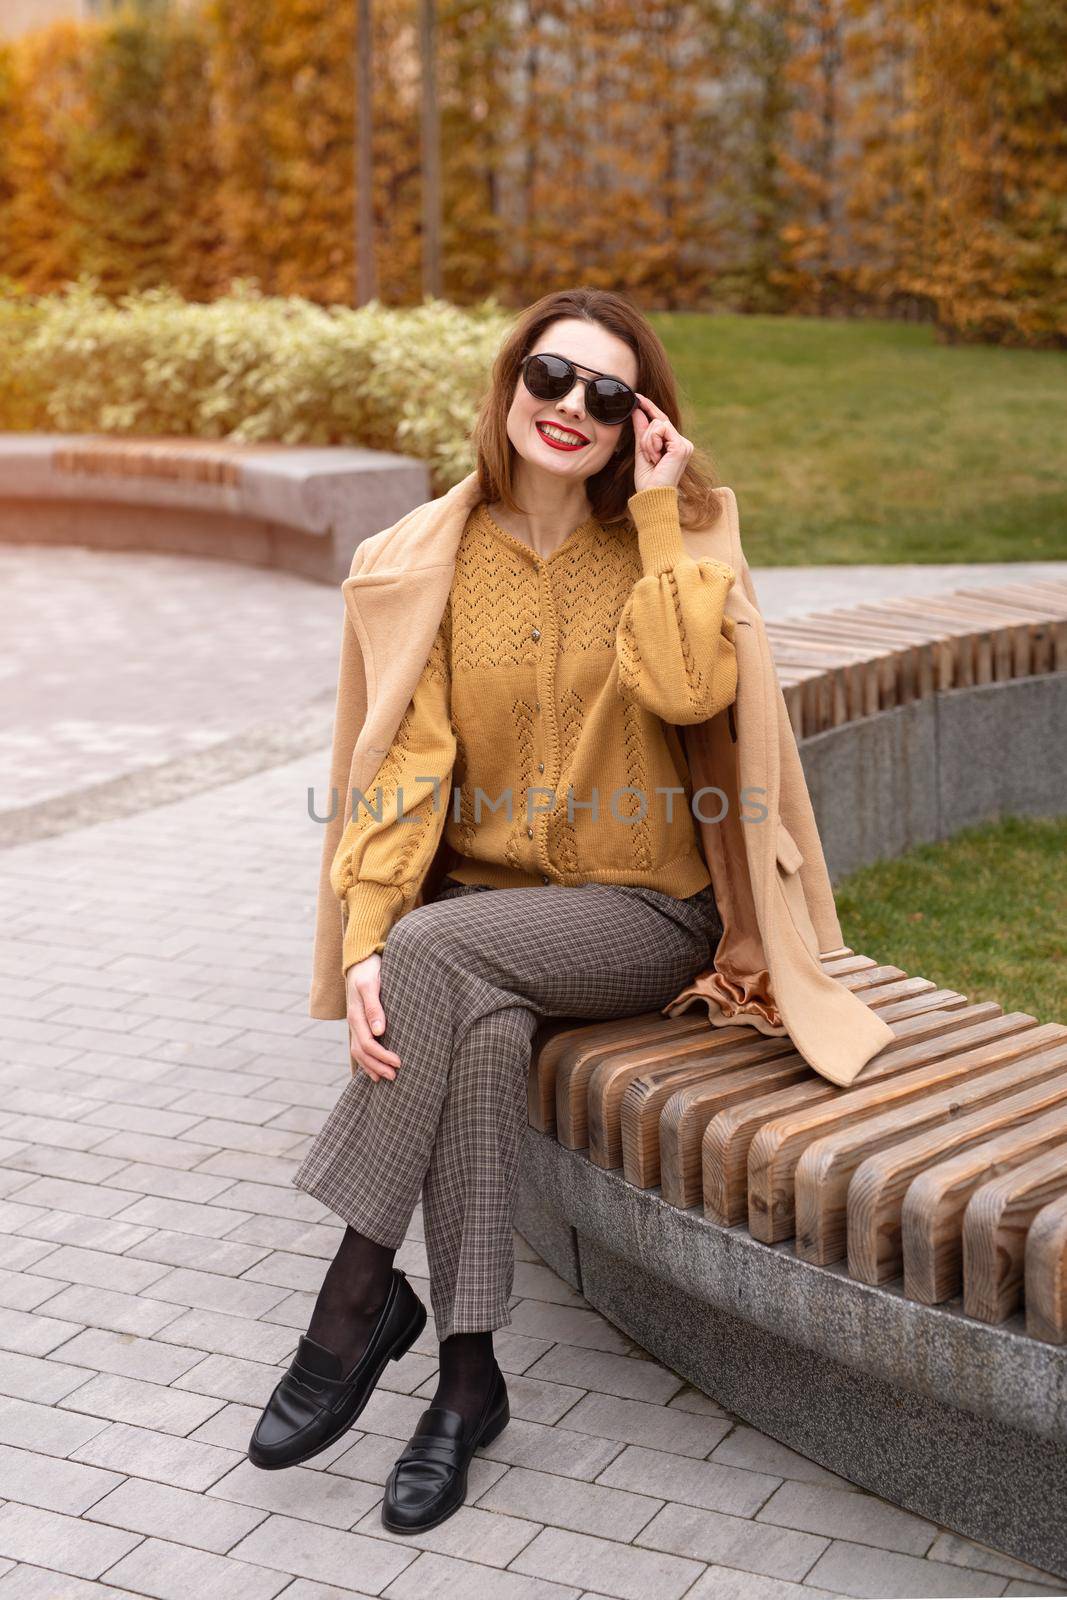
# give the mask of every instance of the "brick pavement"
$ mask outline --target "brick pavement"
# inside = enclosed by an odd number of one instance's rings
[[[244,1454],[253,1423],[306,1326],[341,1224],[288,1180],[344,1081],[343,1025],[310,1020],[304,1010],[319,829],[306,818],[306,787],[322,781],[322,753],[161,807],[8,850],[0,860],[3,1018],[0,1068],[0,1600],[97,1600],[120,1594],[203,1600],[337,1600],[354,1595],[481,1600],[820,1600],[825,1596],[1063,1594],[1064,1585],[858,1490],[737,1421],[633,1345],[540,1262],[520,1238],[511,1324],[494,1339],[511,1394],[513,1422],[472,1464],[467,1506],[441,1526],[413,1539],[387,1534],[378,1521],[382,1483],[436,1382],[432,1320],[412,1352],[387,1372],[355,1430],[313,1463],[275,1475],[253,1469]],[[418,1210],[398,1259],[425,1297],[425,1258]]]

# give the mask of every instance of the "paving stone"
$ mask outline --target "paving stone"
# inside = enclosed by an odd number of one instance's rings
[[[0,1480],[5,1500],[76,1516],[80,1515],[115,1488],[122,1480],[118,1474],[50,1455],[39,1454],[29,1450],[0,1445]]]
[[[511,1325],[515,1331],[555,1342],[622,1354],[630,1348],[630,1341],[595,1311],[540,1303],[527,1298],[513,1310]]]
[[[82,1445],[70,1452],[71,1458],[97,1465],[132,1476],[196,1490],[205,1490],[230,1470],[239,1458],[237,1452],[199,1441],[185,1439],[122,1423],[113,1423],[106,1426]]]
[[[110,1328],[116,1331],[141,1335],[157,1333],[180,1317],[180,1309],[171,1304],[154,1300],[146,1295],[133,1295],[94,1286],[72,1285],[55,1295],[48,1303],[48,1315],[85,1326]]]
[[[107,1575],[111,1581],[133,1590],[136,1594],[160,1600],[188,1600],[191,1594],[198,1600],[272,1600],[288,1582],[284,1576],[227,1556],[220,1556],[156,1538],[149,1538],[140,1543],[136,1550],[112,1566]]]
[[[943,1596],[966,1596],[968,1600],[983,1596],[1003,1594],[1005,1585],[1002,1577],[909,1555],[881,1550],[842,1540],[834,1540],[806,1574],[810,1583],[828,1588],[837,1594],[855,1597],[859,1600],[879,1600],[888,1595],[904,1600],[931,1600]]]
[[[47,1243],[29,1238],[0,1235],[0,1267],[9,1271],[22,1271],[28,1269],[49,1253],[51,1248]]]
[[[383,1528],[381,1522],[381,1495],[352,1530],[383,1539],[407,1549],[420,1548],[502,1569],[540,1532],[540,1523],[521,1519],[512,1515],[496,1515],[467,1503],[437,1527],[406,1535],[394,1534]]]
[[[143,1224],[150,1228],[168,1229],[194,1236],[219,1237],[229,1234],[230,1230],[248,1219],[250,1213],[220,1206],[205,1206],[154,1196],[147,1196],[132,1203],[126,1194],[127,1209],[121,1214],[124,1221]]]
[[[302,1579],[297,1579],[284,1592],[285,1600],[374,1600],[362,1591],[317,1583]]]
[[[53,1297],[64,1285],[51,1279],[34,1274],[0,1271],[0,1305],[7,1309],[31,1312]]]
[[[578,1479],[594,1481],[622,1447],[617,1440],[571,1431],[558,1424],[551,1428],[514,1418],[500,1435],[481,1450],[490,1459]]]
[[[680,1390],[666,1402],[669,1407],[706,1415],[725,1416],[729,1414],[710,1396],[686,1383]]]
[[[590,1588],[622,1600],[680,1600],[704,1569],[697,1561],[571,1531],[546,1527],[519,1555],[508,1569]]]
[[[837,1600],[831,1592],[805,1583],[802,1585],[711,1564],[687,1593],[685,1600]]]
[[[599,1350],[582,1348],[562,1343],[551,1346],[532,1366],[525,1368],[525,1377],[543,1379],[605,1394],[657,1404],[665,1404],[678,1392],[683,1380],[654,1361],[638,1361]]]
[[[153,1233],[146,1230],[146,1236],[127,1251],[130,1256],[176,1267],[187,1267],[236,1277],[244,1275],[269,1253],[265,1246],[239,1244],[229,1239],[209,1239],[202,1236],[161,1229]]]
[[[628,1542],[636,1536],[662,1506],[663,1501],[653,1497],[652,1492],[634,1493],[600,1484],[585,1483],[520,1467],[511,1467],[477,1502],[479,1509],[501,1512],[531,1521]]]
[[[796,1531],[778,1528],[718,1512],[674,1503],[664,1506],[636,1538],[639,1544],[762,1575],[801,1581],[829,1543],[827,1539]]]
[[[581,1587],[523,1574],[513,1569],[495,1570],[427,1550],[383,1591],[383,1600],[535,1600],[578,1600]]]
[[[67,1244],[106,1251],[119,1255],[148,1237],[151,1232],[149,1228],[114,1219],[78,1216],[61,1210],[41,1213],[37,1219],[25,1225],[23,1232],[37,1240],[55,1245]]]
[[[245,1403],[263,1408],[284,1371],[280,1366],[245,1360],[232,1355],[207,1355],[174,1380],[174,1387],[205,1395],[211,1395],[224,1400]]]
[[[203,1360],[202,1354],[189,1348],[167,1344],[161,1339],[141,1338],[107,1329],[86,1329],[62,1345],[58,1354],[49,1358],[47,1366],[65,1370],[63,1362],[71,1372],[80,1372],[80,1382],[84,1383],[94,1373],[107,1372],[156,1384],[176,1384],[181,1376]]]
[[[230,1403],[218,1411],[190,1436],[195,1440],[217,1445],[240,1454],[243,1459],[246,1455],[250,1437],[262,1411],[262,1406]],[[315,1457],[317,1463],[322,1457]]]
[[[704,1457],[720,1442],[732,1424],[727,1420],[668,1410],[664,1407],[607,1395],[588,1394],[566,1414],[565,1424],[568,1429],[660,1449],[681,1456]]]
[[[276,1287],[226,1275],[177,1267],[156,1279],[152,1287],[152,1296],[157,1299],[171,1301],[187,1307],[220,1312],[239,1317],[260,1318],[287,1297],[285,1291]]]
[[[225,1552],[262,1520],[265,1514],[245,1504],[215,1503],[209,1496],[138,1478],[128,1478],[96,1501],[84,1514],[91,1520],[220,1554]]]
[[[187,1170],[196,1167],[215,1152],[215,1145],[143,1131],[123,1129],[110,1135],[94,1148],[94,1155],[117,1157],[115,1170],[132,1163],[146,1163]]]
[[[129,1377],[113,1374],[104,1374],[91,1379],[60,1403],[65,1409],[113,1421],[125,1421],[140,1427],[185,1436],[201,1425],[221,1407],[218,1400]]]
[[[351,1529],[371,1505],[378,1504],[381,1497],[370,1484],[295,1465],[280,1472],[260,1469],[245,1459],[208,1491],[210,1497],[219,1497],[245,1506],[261,1508],[264,1513],[277,1512],[335,1528]]]
[[[0,1309],[0,1349],[15,1353],[44,1356],[61,1345],[73,1335],[79,1332],[84,1324],[37,1312],[33,1314],[11,1309]]]
[[[50,1406],[8,1397],[0,1399],[0,1442],[19,1448],[35,1449],[50,1455],[67,1456],[100,1433],[104,1425],[99,1418],[79,1415]]]
[[[31,1562],[87,1579],[98,1577],[140,1542],[140,1536],[92,1524],[81,1518],[10,1502],[0,1507],[0,1554],[14,1560]]]
[[[78,1183],[56,1178],[41,1177],[19,1190],[19,1204],[67,1210],[76,1214],[92,1216],[111,1216],[128,1204],[128,1197],[120,1192],[95,1185]]]
[[[1024,1582],[1034,1582],[1041,1586],[1058,1588],[1067,1593],[1067,1582],[1052,1574],[1000,1553],[984,1545],[943,1529],[926,1552],[927,1558],[981,1570]]]
[[[128,1600],[129,1591],[120,1591],[102,1583],[94,1582],[31,1564],[19,1564],[8,1569],[7,1574],[0,1579],[0,1600]]]
[[[770,1475],[723,1465],[713,1460],[680,1459],[678,1455],[629,1445],[615,1457],[598,1477],[596,1483],[646,1494],[736,1516],[752,1517],[773,1494],[781,1480]]]
[[[137,1296],[166,1276],[165,1270],[155,1263],[141,1261],[110,1252],[66,1245],[57,1249],[36,1267],[40,1275],[64,1280],[69,1283],[115,1290]]]
[[[846,1492],[815,1485],[787,1482],[776,1491],[758,1513],[758,1520],[915,1555],[926,1555],[937,1535],[937,1525],[862,1492]]]
[[[44,1359],[12,1352],[0,1351],[0,1395],[48,1404],[54,1403],[86,1381],[91,1374],[77,1364],[55,1358]],[[69,1357],[71,1340],[62,1346],[64,1358]]]
[[[782,1477],[844,1488],[852,1488],[845,1480],[773,1439],[739,1422],[712,1452],[710,1460]]]
[[[166,1340],[172,1343],[190,1345],[205,1353],[232,1354],[271,1363],[291,1358],[298,1342],[289,1330],[272,1322],[228,1315],[224,1313],[197,1309],[178,1314],[166,1324]],[[170,1306],[173,1313],[178,1307]]]
[[[231,1558],[278,1570],[283,1573],[343,1585],[354,1578],[373,1594],[381,1591],[417,1557],[414,1550],[394,1542],[321,1526],[283,1515],[271,1515],[230,1551]]]

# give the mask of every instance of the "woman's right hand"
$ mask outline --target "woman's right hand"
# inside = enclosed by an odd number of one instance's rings
[[[345,975],[350,1049],[353,1077],[360,1067],[374,1082],[382,1077],[393,1078],[400,1061],[396,1053],[385,1048],[373,1035],[384,1030],[385,1020],[379,996],[380,954],[374,952],[348,968]]]

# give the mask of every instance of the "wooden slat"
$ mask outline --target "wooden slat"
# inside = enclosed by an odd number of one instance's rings
[[[633,1050],[638,1060],[646,1059],[642,1052],[661,1049],[665,1043],[681,1051],[702,1051],[707,1048],[711,1026],[704,1011],[690,1011],[669,1019],[659,1013],[617,1024],[614,1036],[609,1032],[610,1024],[605,1024],[595,1040],[587,1045],[576,1042],[561,1052],[557,1065],[555,1083],[555,1132],[560,1143],[571,1150],[585,1148],[589,1141],[587,1095],[590,1078],[600,1061],[623,1050]],[[732,1034],[735,1039],[747,1037],[749,1029],[739,1027],[714,1031]]]
[[[916,1176],[935,1162],[1050,1110],[1067,1098],[1067,1046],[1060,1044],[1020,1065],[1034,1067],[1042,1081],[1005,1099],[999,1097],[940,1128],[935,1128],[868,1158],[857,1168],[848,1192],[848,1272],[858,1281],[881,1284],[902,1273],[901,1209],[905,1192]],[[1058,1063],[1059,1076],[1045,1077],[1048,1066]],[[965,1102],[966,1108],[974,1104],[973,1096]]]
[[[1046,1116],[1038,1117],[999,1136],[940,1162],[917,1176],[904,1195],[901,1213],[902,1252],[905,1296],[927,1304],[940,1303],[961,1292],[963,1279],[962,1229],[965,1209],[976,1188],[1005,1171],[1015,1169],[1039,1154],[1067,1140],[1067,1107],[1058,1107]]]
[[[1031,1225],[1026,1242],[1024,1277],[1025,1327],[1029,1336],[1058,1344],[1067,1344],[1067,1196],[1063,1196],[1041,1208]]]
[[[643,1188],[661,1183],[662,1111],[669,1099],[687,1087],[698,1093],[702,1084],[709,1083],[709,1094],[720,1107],[737,1100],[733,1082],[762,1084],[764,1062],[779,1067],[779,1059],[787,1055],[793,1058],[784,1072],[775,1070],[775,1083],[782,1085],[813,1074],[788,1039],[769,1038],[745,1029],[741,1046],[732,1046],[728,1058],[720,1051],[702,1060],[665,1051],[659,1061],[651,1059],[646,1067],[616,1058],[600,1063],[592,1077],[588,1093],[591,1160],[610,1169],[622,1165],[627,1180]],[[877,968],[869,960],[852,955],[842,959],[847,968],[841,979],[872,1005],[879,1003],[882,990],[872,999],[869,991],[901,974],[899,968]],[[691,1204],[699,1199],[699,1142],[684,1154],[684,1163],[698,1187]],[[843,963],[824,963],[824,971]]]
[[[663,1198],[684,1209],[700,1203],[703,1195],[702,1139],[709,1122],[738,1097],[723,1098],[718,1080],[698,1080],[674,1091],[664,1104],[658,1118],[659,1181]],[[749,1101],[755,1103],[759,1099],[795,1083],[820,1081],[798,1052],[789,1051],[745,1072]],[[867,1002],[891,1023],[911,1018],[923,1012],[944,1012],[949,1008],[966,1006],[964,997],[951,990],[933,990],[882,1008],[865,993]],[[743,1221],[748,1210],[743,1171],[740,1177],[735,1221]],[[988,1002],[969,1019],[973,1022],[1000,1014],[1000,1007]],[[930,1032],[943,1032],[960,1023],[940,1016]]]
[[[599,1063],[589,1078],[587,1094],[589,1155],[594,1164],[608,1169],[623,1166],[622,1106],[635,1081],[648,1082],[657,1090],[662,1086],[661,1102],[670,1091],[670,1084],[718,1074],[759,1059],[766,1053],[781,1053],[793,1048],[789,1040],[756,1034],[750,1027],[732,1026],[716,1028],[709,1025],[703,1034],[682,1044],[654,1045],[635,1051],[616,1052]],[[658,1143],[654,1118],[649,1135],[656,1146],[654,1161],[658,1169]]]
[[[932,1012],[898,1021],[884,1014],[898,1038],[865,1065],[853,1086],[846,1090],[823,1079],[786,1088],[747,1106],[734,1106],[718,1113],[707,1123],[702,1142],[702,1173],[705,1216],[725,1226],[734,1226],[748,1217],[748,1159],[751,1146],[761,1127],[778,1117],[836,1101],[941,1058],[1002,1035],[1014,1035],[1037,1024],[1033,1018],[1023,1013],[1001,1015],[998,1008],[966,1007],[957,1012]]]
[[[981,1062],[963,1066],[964,1082],[947,1072],[931,1091],[815,1140],[804,1152],[795,1167],[796,1251],[801,1258],[823,1266],[846,1257],[846,1247],[850,1259],[862,1259],[862,1240],[851,1237],[857,1219],[877,1246],[879,1282],[902,1271],[900,1213],[910,1152],[921,1132],[960,1120],[964,1113],[1007,1098],[1016,1091],[1067,1069],[1067,1029],[1051,1023],[1017,1036],[1021,1048],[1009,1064],[992,1071]],[[877,1192],[877,1211],[873,1193],[850,1181],[877,1151],[885,1156],[878,1169],[884,1180]]]
[[[901,1111],[915,1098],[922,1098],[955,1081],[989,1073],[1039,1049],[1044,1040],[1034,1018],[1024,1013],[1015,1013],[984,1024],[982,1041],[966,1050],[957,1038],[955,1049],[945,1050],[942,1039],[937,1059],[931,1063],[928,1058],[916,1069],[842,1092],[834,1102],[794,1111],[763,1126],[753,1139],[748,1157],[748,1227],[753,1237],[769,1244],[791,1237],[795,1231],[794,1180],[797,1163],[810,1144],[861,1119]],[[1015,1031],[1007,1031],[1014,1021]]]
[[[651,1187],[661,1182],[661,1114],[667,1102],[687,1088],[702,1091],[708,1098],[714,1098],[721,1107],[751,1096],[753,1086],[764,1081],[780,1062],[787,1060],[792,1064],[784,1077],[781,1072],[775,1074],[777,1081],[795,1081],[801,1076],[812,1076],[812,1070],[787,1039],[761,1036],[759,1041],[736,1047],[709,1065],[640,1074],[630,1081],[621,1100],[621,1114],[618,1120],[619,1139],[615,1145],[626,1179],[640,1188]]]
[[[533,1051],[528,1079],[528,1118],[532,1126],[543,1132],[556,1134],[556,1103],[557,1081],[561,1068],[566,1074],[578,1070],[587,1059],[599,1059],[597,1052],[608,1052],[627,1043],[653,1039],[680,1039],[707,1029],[706,1019],[688,1012],[669,1019],[658,1011],[602,1022],[586,1022],[567,1026],[547,1039],[541,1047]]]
[[[1024,1281],[1026,1234],[1039,1211],[1049,1202],[1067,1194],[1067,1144],[1063,1144],[979,1188],[968,1203],[963,1224],[964,1286],[964,1313],[989,1323],[1003,1322],[1020,1304]]]
[[[896,626],[867,618],[858,621],[850,612],[838,611],[808,614],[801,619],[806,637],[820,638],[850,646],[872,672],[876,696],[867,714],[909,703],[933,691],[933,659],[930,644],[901,640]]]

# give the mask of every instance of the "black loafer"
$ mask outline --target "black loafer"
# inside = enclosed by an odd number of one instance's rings
[[[394,1465],[386,1483],[381,1512],[381,1524],[392,1533],[412,1533],[434,1527],[455,1512],[465,1501],[469,1463],[477,1447],[491,1442],[510,1421],[507,1389],[499,1367],[495,1367],[494,1379],[480,1413],[473,1425],[466,1424],[461,1414],[453,1409],[432,1405],[423,1412],[412,1437]]]
[[[247,1455],[252,1464],[268,1470],[302,1463],[340,1438],[362,1412],[389,1359],[400,1360],[420,1334],[426,1324],[426,1309],[401,1270],[393,1267],[391,1288],[366,1347],[350,1374],[343,1376],[340,1357],[303,1334],[289,1369],[277,1385],[251,1437]]]

